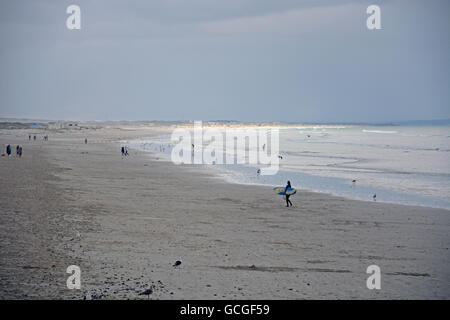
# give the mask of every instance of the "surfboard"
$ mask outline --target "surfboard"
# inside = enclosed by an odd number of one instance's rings
[[[294,188],[287,188],[286,193],[285,192],[285,187],[274,187],[273,190],[276,194],[283,195],[293,195],[295,194],[297,190]]]

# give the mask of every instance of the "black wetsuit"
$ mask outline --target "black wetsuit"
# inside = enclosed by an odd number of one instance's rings
[[[289,207],[289,205],[292,206],[292,202],[289,199],[290,195],[286,194],[287,189],[292,187],[290,185],[286,185],[285,190],[286,203],[287,205],[285,206]]]

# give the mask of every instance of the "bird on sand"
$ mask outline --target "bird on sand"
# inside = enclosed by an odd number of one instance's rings
[[[154,293],[153,292],[153,288],[152,287],[148,289],[143,292],[139,293],[139,295],[147,295],[149,299],[150,294]]]
[[[180,258],[179,260],[175,261],[175,264],[174,262],[173,267],[177,267],[177,266],[181,265],[182,262]]]

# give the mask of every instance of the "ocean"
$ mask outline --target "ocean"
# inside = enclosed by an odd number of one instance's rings
[[[267,176],[257,174],[258,166],[238,164],[208,165],[217,176],[233,183],[284,186],[289,179],[295,188],[327,193],[352,199],[371,201],[376,193],[376,201],[392,203],[427,206],[450,209],[450,125],[426,126],[407,125],[401,126],[338,125],[300,125],[279,129],[279,153],[282,157],[278,174]],[[161,136],[124,142],[130,147],[156,154],[163,159],[169,159],[174,145],[170,140],[170,136]]]

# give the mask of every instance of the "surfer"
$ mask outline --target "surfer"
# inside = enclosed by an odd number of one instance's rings
[[[292,206],[292,202],[289,199],[290,195],[287,194],[288,188],[292,188],[291,185],[290,181],[287,181],[287,185],[286,185],[285,189],[286,205],[287,203],[286,207]]]

